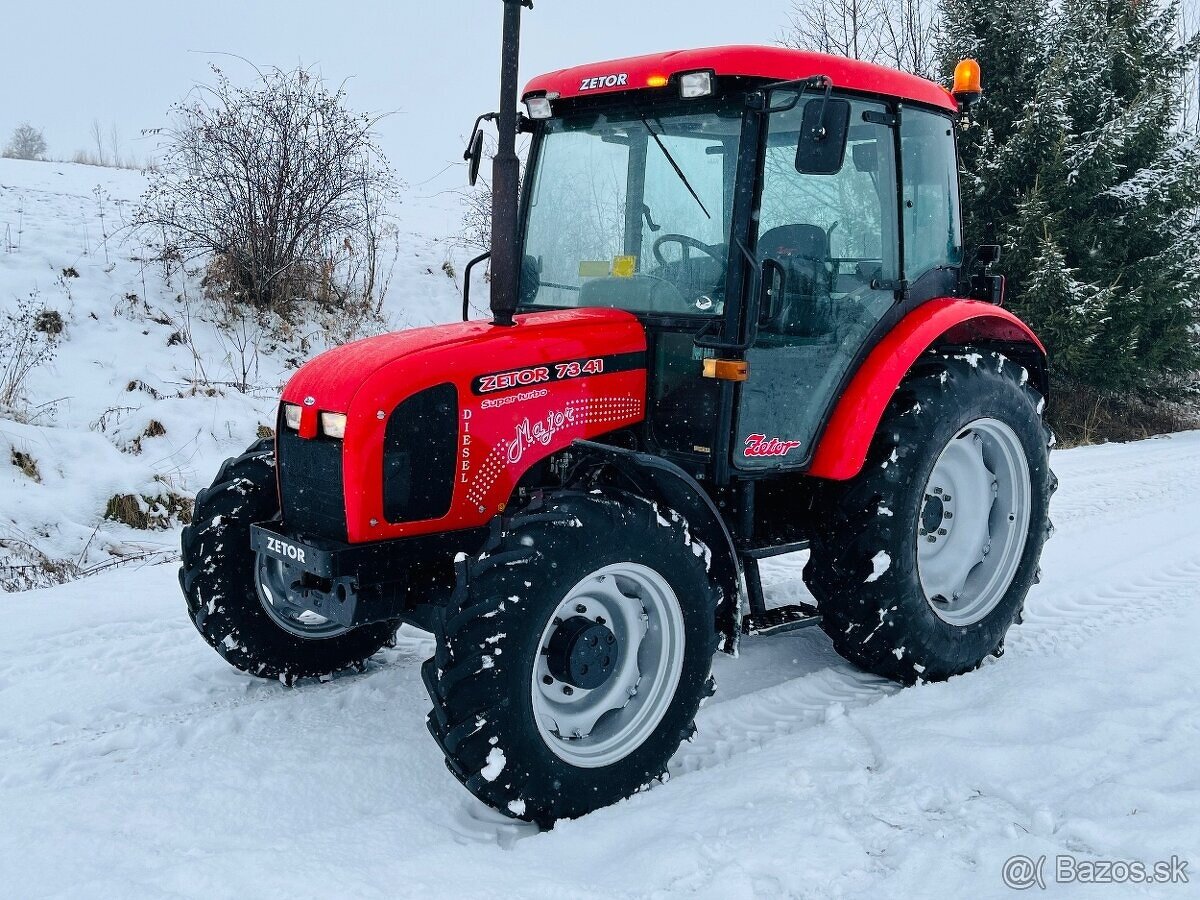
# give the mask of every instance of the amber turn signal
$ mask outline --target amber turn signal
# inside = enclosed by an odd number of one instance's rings
[[[957,64],[954,72],[953,95],[960,106],[970,106],[977,102],[982,95],[980,66],[975,59],[964,59]]]
[[[739,382],[746,381],[749,375],[748,363],[744,360],[731,360],[707,358],[703,360],[703,377]]]

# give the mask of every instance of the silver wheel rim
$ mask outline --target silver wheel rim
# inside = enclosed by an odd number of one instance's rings
[[[531,682],[534,719],[542,739],[557,756],[575,766],[589,768],[607,766],[627,756],[644,743],[662,721],[674,697],[683,669],[685,642],[683,613],[674,591],[661,575],[644,565],[628,562],[606,566],[590,574],[568,591],[543,630]],[[602,623],[616,636],[617,658],[614,670],[600,686],[590,690],[572,686],[551,674],[546,651],[560,623],[579,615]]]
[[[280,560],[259,553],[255,561],[256,585],[259,598],[266,613],[279,627],[293,635],[310,640],[331,638],[347,633],[349,628],[292,603],[289,585],[300,576],[299,571]]]
[[[921,584],[929,605],[943,621],[960,627],[976,623],[993,611],[1005,595],[1018,569],[1027,538],[1031,511],[1031,482],[1027,458],[1018,436],[1007,424],[992,418],[980,418],[966,425],[942,450],[927,481],[917,524],[917,562]]]

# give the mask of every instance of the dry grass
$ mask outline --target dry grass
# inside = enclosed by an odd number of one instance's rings
[[[1088,387],[1075,385],[1060,385],[1053,391],[1046,417],[1054,429],[1061,448],[1111,442],[1127,442],[1200,427],[1200,417],[1195,409],[1180,403],[1154,402],[1133,397],[1106,395]]]
[[[104,516],[105,520],[116,521],[139,530],[166,530],[177,523],[188,524],[192,521],[193,500],[168,491],[165,495],[155,497],[135,494],[116,494],[108,500]]]
[[[37,483],[41,483],[42,479],[35,459],[27,453],[13,449],[11,457],[12,464],[22,471],[29,478]]]

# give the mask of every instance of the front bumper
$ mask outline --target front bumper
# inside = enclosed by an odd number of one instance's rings
[[[289,583],[289,602],[346,627],[411,617],[416,607],[438,601],[436,590],[414,600],[409,590],[414,570],[448,569],[456,553],[477,551],[486,536],[486,530],[476,529],[359,544],[290,533],[278,520],[251,525],[251,545],[257,556],[280,562]]]

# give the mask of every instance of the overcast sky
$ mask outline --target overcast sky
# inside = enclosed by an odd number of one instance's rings
[[[380,128],[383,147],[397,170],[416,191],[456,186],[462,175],[434,177],[461,156],[462,142],[475,114],[497,106],[501,0],[365,2],[358,0],[292,0],[172,2],[140,0],[35,0],[6,4],[0,66],[0,140],[25,119],[44,129],[52,157],[67,157],[89,145],[91,122],[99,118],[106,133],[115,122],[128,151],[141,158],[154,148],[138,131],[163,124],[165,109],[197,80],[208,79],[207,64],[217,61],[239,82],[251,74],[244,63],[212,53],[237,54],[261,66],[316,65],[332,83],[349,77],[350,102],[358,111],[396,111]],[[726,43],[773,43],[786,23],[791,0],[538,0],[524,18],[522,80],[547,70],[638,53]]]

